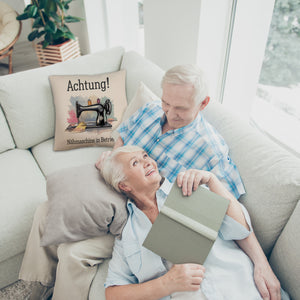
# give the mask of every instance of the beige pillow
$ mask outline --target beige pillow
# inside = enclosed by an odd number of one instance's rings
[[[110,188],[104,181],[98,170],[91,164],[63,169],[53,173],[47,177],[47,192],[49,204],[49,210],[47,215],[45,228],[41,242],[42,246],[72,242],[105,235],[109,233],[116,236],[120,236],[127,221],[126,197]]]
[[[112,135],[113,130],[118,127],[122,119],[123,113],[127,107],[127,103],[125,87],[125,70],[99,75],[55,75],[49,76],[55,107],[56,118],[55,125],[55,135],[54,150],[66,150],[83,147],[98,146],[113,146],[115,141]]]

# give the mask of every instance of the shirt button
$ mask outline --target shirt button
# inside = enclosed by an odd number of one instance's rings
[[[157,141],[158,142],[161,140],[158,138]]]

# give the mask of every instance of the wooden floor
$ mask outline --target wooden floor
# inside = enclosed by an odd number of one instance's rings
[[[31,43],[27,41],[21,41],[23,42],[18,42],[15,44],[12,56],[13,72],[14,73],[30,69],[37,68],[39,67],[38,60],[34,49],[32,43]],[[8,73],[8,58],[3,58],[5,59],[0,60],[0,76],[9,74]]]

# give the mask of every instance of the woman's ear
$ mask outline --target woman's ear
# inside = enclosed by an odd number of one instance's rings
[[[130,192],[131,190],[129,186],[128,186],[123,182],[119,182],[118,186],[120,190],[126,193]]]

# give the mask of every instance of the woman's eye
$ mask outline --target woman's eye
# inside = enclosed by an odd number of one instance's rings
[[[146,154],[144,154],[144,158],[147,158],[149,156]]]
[[[136,166],[138,163],[138,161],[134,161],[133,164],[133,166]]]

